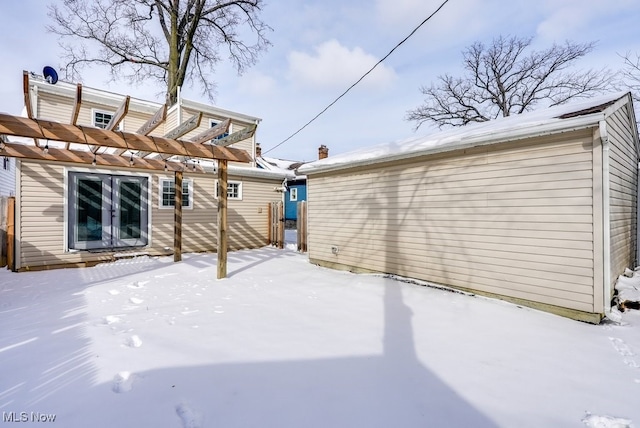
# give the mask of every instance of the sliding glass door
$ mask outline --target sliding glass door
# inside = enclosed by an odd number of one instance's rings
[[[109,175],[108,174],[70,173],[69,185],[69,249],[104,249],[142,246],[148,244],[148,179],[144,177]]]

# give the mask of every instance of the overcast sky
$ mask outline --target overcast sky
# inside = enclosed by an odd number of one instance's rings
[[[579,67],[607,67],[618,70],[623,64],[619,54],[640,52],[640,0],[450,0],[445,7],[360,84],[306,129],[267,155],[292,160],[314,160],[320,143],[327,145],[332,155],[375,144],[414,136],[414,124],[404,120],[406,112],[421,103],[420,85],[429,85],[440,73],[460,74],[461,49],[476,41],[489,42],[498,35],[533,36],[535,47],[542,48],[568,40],[579,42],[598,41],[596,49],[579,63]],[[318,113],[354,82],[439,6],[442,0],[268,0],[262,17],[274,30],[269,37],[273,45],[248,72],[239,77],[228,64],[220,64],[217,73],[217,106],[263,118],[257,137],[265,152],[285,139]],[[3,1],[0,7],[0,27],[3,31],[0,53],[0,112],[19,114],[23,106],[22,89],[22,70],[40,72],[45,65],[60,66],[57,36],[47,33],[45,27],[49,22],[45,0]],[[162,89],[156,83],[132,88],[124,81],[108,83],[105,70],[96,69],[83,74],[83,84],[160,102]],[[207,103],[198,88],[183,88],[183,97]],[[431,133],[431,129],[423,126],[417,133]]]

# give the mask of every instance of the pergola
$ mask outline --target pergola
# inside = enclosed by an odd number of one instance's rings
[[[115,130],[117,126],[127,114],[130,100],[129,95],[125,98],[105,129],[78,125],[76,123],[82,100],[82,84],[77,85],[74,108],[68,124],[34,118],[29,93],[29,74],[25,71],[23,75],[24,96],[27,118],[0,113],[0,155],[17,158],[118,168],[131,168],[173,172],[175,179],[175,201],[182,201],[182,181],[184,172],[205,174],[205,170],[197,163],[187,161],[203,159],[217,161],[218,194],[217,225],[217,278],[224,278],[227,274],[227,185],[228,161],[248,163],[253,160],[247,151],[228,146],[253,136],[256,129],[256,124],[222,138],[213,140],[229,131],[230,118],[186,141],[179,138],[197,128],[203,113],[196,114],[162,137],[148,135],[166,120],[167,105],[163,105],[151,118],[134,133]],[[182,235],[182,204],[176,203],[174,207],[174,261],[181,261]],[[6,136],[26,137],[34,140],[34,146],[9,142]],[[49,148],[48,141],[65,142],[65,148]],[[70,147],[72,143],[82,145],[83,150],[75,150]]]

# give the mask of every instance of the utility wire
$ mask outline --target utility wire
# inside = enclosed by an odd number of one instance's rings
[[[357,85],[379,65],[383,62],[399,47],[403,44],[411,37],[427,22],[440,11],[449,0],[444,0],[438,8],[426,18],[416,27],[401,41],[397,44],[381,59],[355,82],[333,101],[295,132],[278,144],[264,152],[265,154],[284,144],[298,134],[335,104],[351,90]]]

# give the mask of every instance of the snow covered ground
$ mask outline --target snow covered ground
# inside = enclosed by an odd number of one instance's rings
[[[306,257],[289,249],[262,249],[229,253],[229,279],[216,280],[216,255],[189,254],[177,265],[169,258],[138,258],[89,268],[15,274],[0,270],[0,408],[4,416],[0,427],[14,420],[26,420],[21,426],[50,425],[39,421],[55,417],[55,426],[67,427],[607,427],[640,425],[640,310],[623,313],[623,325],[605,324],[594,326],[494,300],[415,285],[373,275],[358,275],[311,266]]]

